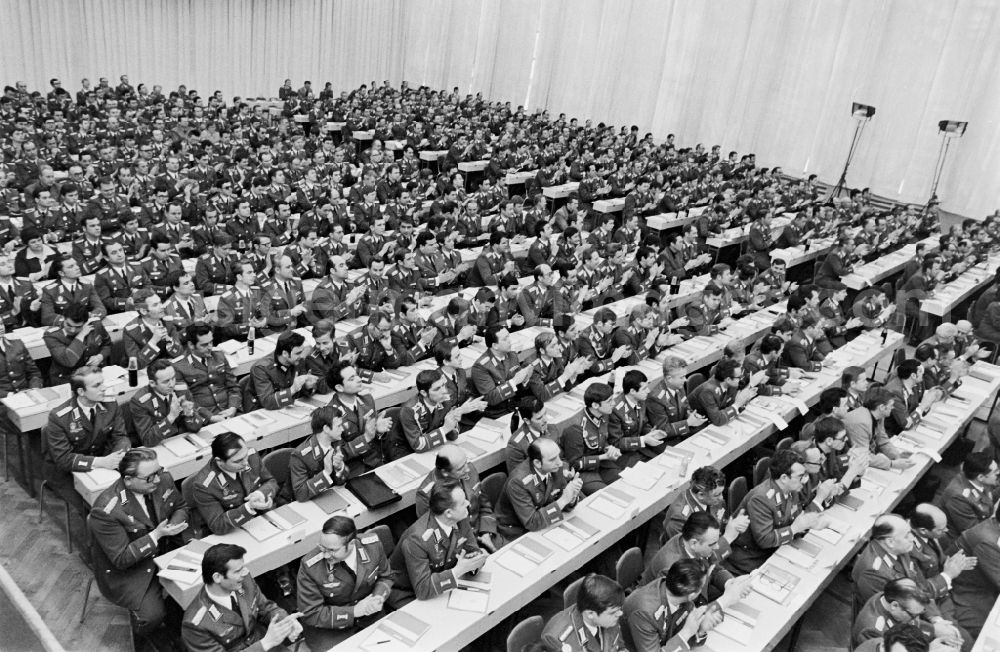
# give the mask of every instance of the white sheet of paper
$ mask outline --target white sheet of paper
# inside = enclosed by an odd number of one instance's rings
[[[543,536],[551,542],[566,551],[570,551],[580,546],[582,541],[565,529],[557,526],[544,533]]]
[[[482,591],[473,591],[457,589],[453,589],[449,594],[448,607],[452,609],[481,613],[485,614],[488,610],[489,602],[489,593]]]
[[[514,548],[496,557],[496,563],[502,567],[522,577],[526,576],[537,568],[537,564],[527,559],[523,556],[518,554]]]

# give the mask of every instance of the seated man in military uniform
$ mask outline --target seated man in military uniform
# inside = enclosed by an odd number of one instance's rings
[[[93,540],[92,550],[95,578],[101,588],[101,593],[116,604],[129,610],[133,634],[143,638],[175,639],[178,619],[168,622],[169,608],[157,579],[154,558],[170,549],[167,544],[179,544],[179,535],[189,527],[186,505],[172,478],[158,462],[155,451],[147,448],[135,448],[125,453],[118,465],[119,478],[98,497],[87,521]]]
[[[242,400],[236,377],[223,352],[213,350],[213,336],[211,327],[202,323],[195,323],[187,327],[185,334],[187,353],[172,360],[178,381],[186,385],[197,407],[198,412],[210,423],[218,422],[236,415],[242,409]]]
[[[393,574],[378,536],[370,532],[359,537],[353,519],[337,514],[324,523],[317,546],[302,558],[297,577],[297,608],[303,615],[304,635],[312,650],[326,650],[377,620],[382,615],[385,602],[393,585]]]
[[[415,598],[419,600],[430,599],[458,586],[457,580],[465,574],[478,572],[489,556],[479,545],[469,520],[469,501],[459,480],[447,479],[434,484],[428,502],[428,512],[419,518],[404,532],[390,559],[395,576],[393,606],[400,606]]]
[[[205,553],[202,560],[203,586],[185,611],[181,632],[183,642],[189,652],[211,652],[245,650],[290,650],[295,646],[284,643],[296,641],[303,631],[297,614],[290,615],[263,594],[244,562],[246,550],[239,546],[225,543],[212,545]],[[298,646],[299,652],[307,652],[308,646]]]
[[[583,579],[575,604],[559,612],[549,620],[542,632],[542,645],[547,652],[588,652],[595,649],[604,652],[623,652],[628,649],[618,623],[623,616],[624,591],[618,583],[604,576],[591,573]]]
[[[601,489],[617,480],[621,469],[618,462],[623,452],[617,447],[609,443],[608,418],[613,409],[613,389],[605,383],[593,383],[584,392],[584,413],[578,422],[568,427],[563,433],[562,444],[568,465],[580,473],[583,483],[582,490],[585,495],[589,495]]]

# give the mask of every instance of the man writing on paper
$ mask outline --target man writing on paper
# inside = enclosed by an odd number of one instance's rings
[[[177,613],[172,623],[162,627],[168,617],[168,607],[156,576],[155,557],[168,550],[167,543],[181,543],[175,540],[187,527],[187,513],[185,503],[172,478],[158,463],[155,451],[147,448],[135,448],[125,453],[118,465],[119,479],[100,494],[86,522],[93,537],[94,574],[102,593],[116,604],[129,610],[133,633],[141,638],[154,637],[169,640],[176,636]]]
[[[723,609],[731,606],[750,593],[750,577],[731,579],[718,601],[697,608],[694,603],[701,598],[709,576],[702,562],[696,559],[680,559],[658,573],[655,578],[632,593],[624,600],[624,613],[627,626],[624,631],[628,649],[637,652],[680,652],[705,643],[708,633],[723,620]]]
[[[293,646],[283,644],[286,640],[294,642],[302,633],[302,626],[297,620],[301,614],[288,614],[261,592],[244,561],[246,550],[240,546],[229,544],[215,544],[205,552],[202,562],[202,577],[205,584],[185,611],[181,632],[184,644],[189,652],[211,652],[243,650],[290,650]],[[305,651],[308,646],[299,646],[300,652]]]
[[[830,485],[820,485],[813,501],[803,511],[799,495],[807,475],[802,456],[796,452],[788,449],[777,452],[772,456],[770,477],[752,489],[744,498],[738,511],[745,511],[750,518],[749,528],[739,535],[733,544],[732,555],[728,558],[727,567],[733,572],[740,575],[749,573],[763,565],[777,548],[792,541],[796,536],[810,529],[824,529],[827,519],[821,512],[821,506],[830,493]]]
[[[489,555],[479,546],[469,520],[469,501],[459,480],[448,479],[434,484],[428,502],[428,511],[404,532],[390,559],[399,595],[393,598],[393,606],[400,606],[413,599],[427,600],[458,586],[457,579],[468,573],[474,573],[482,567]]]
[[[297,609],[301,612],[305,639],[313,650],[327,650],[356,632],[366,627],[382,615],[384,605],[393,585],[393,574],[378,536],[371,531],[359,537],[353,519],[337,514],[324,523],[318,545],[302,558],[297,577]]]
[[[435,467],[422,482],[415,495],[415,504],[417,515],[421,516],[428,511],[430,498],[434,485],[448,479],[457,480],[461,485],[469,501],[469,520],[481,546],[489,552],[493,552],[504,544],[503,539],[497,533],[497,523],[490,498],[483,493],[479,474],[475,467],[468,459],[466,452],[457,446],[449,443],[440,447],[435,460]]]
[[[541,437],[528,444],[527,459],[516,466],[510,474],[496,508],[498,530],[508,542],[529,531],[539,531],[561,520],[565,511],[569,511],[580,498],[583,481],[577,474],[564,467],[559,446],[556,442],[545,437]]]

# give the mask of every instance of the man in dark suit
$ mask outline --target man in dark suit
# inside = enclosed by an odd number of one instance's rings
[[[167,619],[168,608],[157,580],[154,558],[180,543],[179,537],[188,527],[187,509],[182,496],[169,473],[164,470],[157,460],[155,451],[147,448],[135,448],[124,454],[117,466],[119,478],[96,499],[87,521],[94,543],[92,547],[95,578],[103,594],[116,604],[129,610],[134,634],[143,637],[151,635],[171,641],[176,635],[176,621],[160,629]]]

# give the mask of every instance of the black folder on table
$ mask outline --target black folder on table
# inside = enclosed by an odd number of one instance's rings
[[[373,471],[363,475],[348,479],[345,486],[369,509],[377,509],[395,502],[401,500],[401,496],[393,490],[380,478]]]

